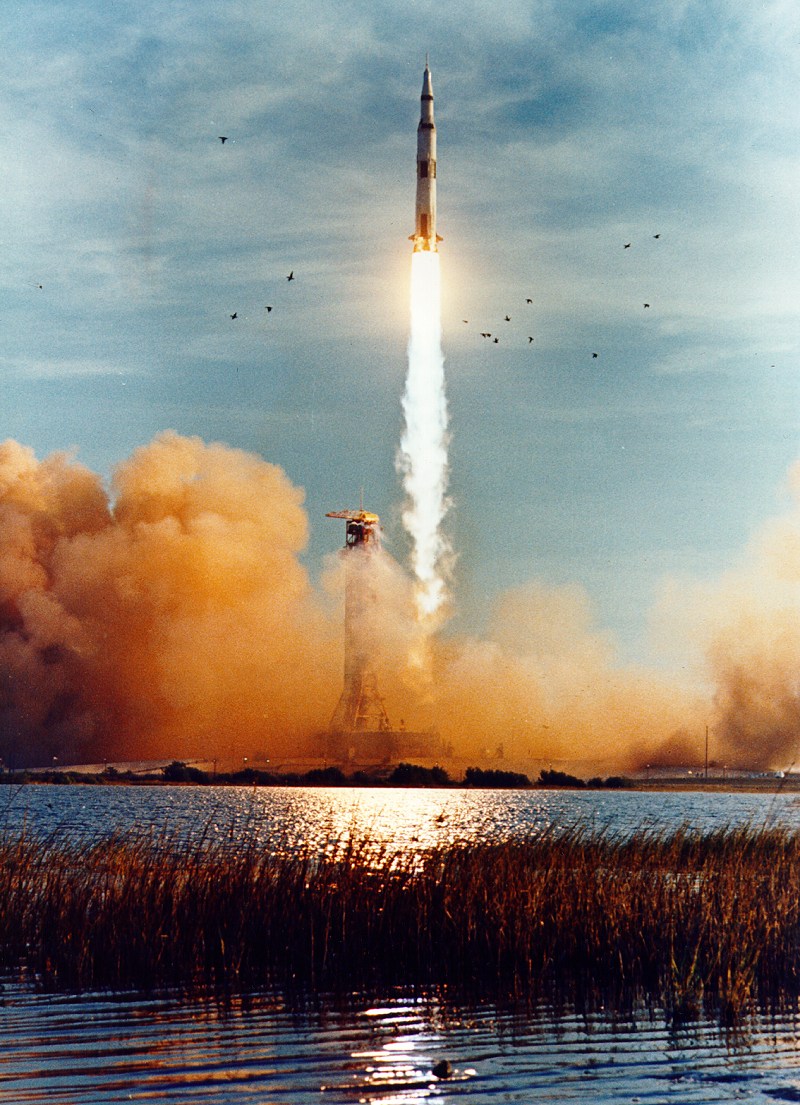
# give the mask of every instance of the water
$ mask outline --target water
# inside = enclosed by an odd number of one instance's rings
[[[800,828],[800,793],[732,793],[538,790],[524,791],[274,787],[270,788],[219,787],[33,786],[0,786],[0,832],[27,830],[97,839],[114,830],[173,834],[190,839],[235,840],[254,835],[264,843],[323,843],[353,834],[406,850],[467,839],[497,839],[530,834],[547,827],[580,825],[625,834],[641,828],[667,830],[684,825],[704,830],[744,824],[779,824]]]
[[[0,1023],[0,1103],[46,1102],[65,1105],[110,1105],[132,1101],[248,1105],[369,1102],[396,1105],[424,1101],[432,1103],[570,1102],[706,1105],[721,1102],[770,1103],[800,1101],[800,1017],[754,1021],[740,1037],[728,1038],[710,1021],[672,1030],[658,1014],[616,1024],[601,1016],[556,1018],[548,1009],[523,1017],[485,1007],[459,1009],[428,999],[390,996],[379,1003],[354,1000],[349,1010],[291,1011],[273,997],[224,1012],[212,1005],[169,998],[147,1000],[100,997],[47,997],[8,989]],[[432,1072],[442,1060],[451,1064],[451,1077],[440,1079]]]
[[[485,1005],[460,1006],[440,994],[351,994],[349,1002],[321,1001],[313,1008],[291,1008],[276,994],[259,995],[224,1009],[212,1002],[166,994],[144,999],[135,995],[46,995],[7,979],[0,997],[0,1103],[38,1102],[104,1105],[133,1101],[235,1105],[379,1102],[388,1105],[415,1102],[560,1102],[639,1103],[800,1102],[800,1012],[755,1016],[736,1037],[725,1035],[714,1021],[701,1019],[676,1030],[662,1011],[637,1010],[624,1021],[602,1013],[583,1017],[542,1007],[522,1014]],[[235,840],[255,832],[262,841],[318,842],[364,832],[394,848],[408,849],[456,839],[527,834],[548,825],[584,825],[623,834],[642,827],[667,830],[684,824],[703,829],[746,823],[800,826],[800,797],[794,795],[604,792],[533,792],[304,789],[69,787],[25,787],[0,789],[0,829],[82,834],[87,839],[130,829]],[[435,1077],[441,1060],[451,1063],[451,1077]]]

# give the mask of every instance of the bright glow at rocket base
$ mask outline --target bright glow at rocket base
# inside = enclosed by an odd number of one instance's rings
[[[446,494],[448,473],[447,467],[448,423],[444,376],[444,357],[441,345],[441,283],[438,252],[421,250],[412,254],[411,279],[411,320],[406,387],[402,403],[405,421],[397,462],[406,495],[403,523],[412,540],[411,562],[415,583],[415,603],[418,620],[432,628],[443,609],[447,596],[443,562],[448,545],[441,528],[448,505]]]

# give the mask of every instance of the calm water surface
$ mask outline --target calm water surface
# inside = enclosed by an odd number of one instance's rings
[[[705,830],[746,823],[757,825],[778,823],[800,828],[800,795],[792,792],[771,794],[676,792],[434,790],[345,788],[140,787],[112,786],[36,786],[0,787],[0,831],[39,830],[45,833],[69,833],[94,838],[116,831],[168,832],[191,838],[229,839],[233,842],[253,834],[265,842],[324,842],[349,835],[368,836],[399,848],[417,848],[464,839],[496,839],[530,834],[545,827],[582,825],[624,834],[642,827],[664,831],[686,825]]]
[[[262,995],[224,1012],[211,1003],[168,996],[43,995],[8,980],[0,996],[0,1103],[81,1103],[103,1105],[132,1101],[234,1105],[379,1102],[390,1105],[418,1102],[557,1102],[642,1103],[800,1102],[800,1015],[755,1018],[738,1037],[726,1037],[714,1023],[702,1020],[676,1031],[658,1011],[621,1022],[608,1016],[576,1017],[541,1008],[524,1016],[395,993],[352,999],[346,1010],[332,1003],[310,1012],[290,1009],[275,995]],[[80,835],[89,840],[115,832],[131,830],[237,842],[254,834],[268,847],[312,841],[318,846],[350,834],[367,834],[392,848],[414,849],[450,840],[525,835],[550,825],[581,825],[623,834],[642,827],[664,831],[682,825],[706,829],[745,823],[800,826],[800,796],[702,793],[440,791],[277,788],[0,787],[0,830]],[[432,1070],[444,1058],[452,1064],[453,1076],[438,1080]]]

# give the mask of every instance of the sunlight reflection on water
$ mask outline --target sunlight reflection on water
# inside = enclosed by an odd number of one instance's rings
[[[534,790],[461,790],[329,787],[237,787],[9,786],[0,788],[0,831],[67,834],[93,840],[114,832],[160,833],[184,839],[236,844],[243,839],[288,849],[304,844],[324,847],[332,840],[364,839],[392,850],[416,850],[457,841],[508,839],[533,834],[553,825],[627,834],[637,829],[669,831],[685,825],[700,829],[719,829],[735,824],[782,824],[800,828],[800,797],[795,794]]]
[[[528,836],[550,826],[583,827],[625,835],[641,827],[666,832],[683,825],[709,830],[742,823],[800,825],[800,796],[793,794],[573,791],[540,790],[522,791],[323,787],[317,788],[170,787],[76,786],[7,786],[0,789],[0,831],[55,833],[95,839],[116,832],[132,831],[232,843],[247,839],[288,848],[305,844],[324,848],[330,841],[365,838],[391,849],[424,849],[434,844]]]
[[[758,1019],[733,1038],[708,1020],[674,1029],[660,1011],[638,1010],[635,1020],[553,1013],[545,1008],[524,1015],[485,1006],[457,1006],[436,995],[386,995],[378,1006],[354,994],[346,1008],[335,1004],[305,1010],[289,1007],[276,996],[255,998],[222,1009],[210,1001],[96,995],[47,997],[6,984],[0,1028],[0,1104],[48,1101],[54,1105],[113,1105],[125,1101],[237,1104],[247,1102],[305,1104],[316,1099],[338,1105],[359,1102],[404,1105],[414,1102],[527,1103],[535,1101],[603,1103],[679,1101],[683,1105],[712,1105],[729,1101],[754,1103],[799,1100],[800,1056],[797,1015]],[[446,1076],[436,1077],[442,1063],[448,1064]]]
[[[544,1006],[520,1015],[482,1005],[464,1007],[448,1001],[446,995],[383,993],[350,996],[348,1003],[316,1001],[311,1009],[291,1008],[276,994],[236,1000],[230,1007],[172,996],[43,995],[6,980],[0,1003],[0,1103],[51,1102],[55,1105],[113,1105],[121,1101],[305,1104],[311,1100],[399,1105],[460,1100],[480,1105],[503,1101],[691,1103],[800,1101],[800,1042],[796,1015],[756,1018],[738,1038],[725,1037],[713,1022],[702,1020],[678,1030],[659,1012],[638,1011],[635,1021],[604,1015],[557,1014]],[[800,825],[800,803],[796,795],[298,788],[30,786],[0,788],[0,829],[93,839],[130,830],[198,840],[255,841],[269,848],[309,844],[322,850],[332,841],[367,838],[388,849],[423,849],[435,843],[525,836],[549,826],[582,826],[624,834],[643,827],[666,831],[684,825],[708,829],[744,823]],[[441,1062],[450,1063],[446,1076],[436,1077]]]

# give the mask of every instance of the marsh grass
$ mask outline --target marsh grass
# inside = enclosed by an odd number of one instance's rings
[[[711,1010],[732,1021],[758,1004],[775,1006],[800,997],[800,836],[778,828],[734,828],[705,834],[684,830],[665,836],[645,831],[626,838],[585,830],[549,831],[529,840],[437,846],[420,852],[392,852],[371,840],[342,839],[323,854],[268,851],[254,840],[236,844],[118,836],[87,847],[76,840],[25,836],[0,842],[0,969],[25,971],[46,988],[95,989],[215,988],[231,993],[274,986],[346,991],[376,985],[444,985],[456,991],[616,1007],[645,1000],[666,1008],[676,1020]]]

